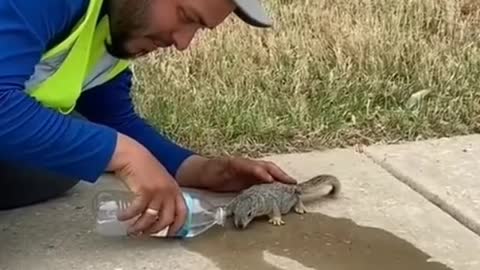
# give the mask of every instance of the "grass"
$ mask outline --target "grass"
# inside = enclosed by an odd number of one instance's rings
[[[271,0],[264,3],[274,16],[275,29],[256,29],[245,25],[233,16],[212,32],[202,32],[196,38],[190,49],[184,52],[160,51],[139,60],[135,66],[135,91],[134,98],[140,113],[156,127],[178,143],[206,154],[247,154],[253,157],[263,153],[276,153],[349,146],[359,142],[367,144],[396,142],[476,133],[480,131],[480,7],[477,0],[456,1],[452,0]]]

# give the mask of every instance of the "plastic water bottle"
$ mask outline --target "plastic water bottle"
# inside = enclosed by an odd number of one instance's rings
[[[136,219],[128,221],[119,221],[116,216],[129,206],[133,198],[132,193],[128,191],[118,190],[108,190],[97,193],[93,201],[93,211],[95,215],[96,224],[95,231],[101,235],[108,236],[125,236],[130,223]],[[177,233],[176,237],[187,238],[194,237],[206,231],[215,225],[225,226],[226,214],[224,208],[215,206],[203,197],[191,193],[183,192],[183,194],[187,209],[187,214],[185,222],[182,227]],[[167,237],[168,227],[163,230],[150,236],[159,237]]]

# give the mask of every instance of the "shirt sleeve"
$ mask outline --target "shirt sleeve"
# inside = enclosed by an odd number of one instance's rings
[[[24,84],[34,71],[34,67],[50,44],[64,32],[68,32],[69,26],[73,25],[82,13],[86,1],[82,0],[65,1],[61,0],[38,1],[20,0],[2,0],[0,4],[0,147],[0,161],[14,163],[22,166],[40,168],[53,171],[77,179],[93,182],[103,173],[111,158],[115,148],[117,135],[116,131],[112,128],[62,115],[43,106],[24,92]],[[68,89],[54,89],[58,91],[68,91]]]
[[[109,126],[135,139],[149,150],[167,170],[174,178],[179,167],[185,159],[195,153],[175,143],[163,136],[158,132],[135,112],[132,100],[130,94],[132,83],[132,74],[130,70],[126,70],[111,81],[87,91],[83,94],[78,103],[77,111],[89,119],[100,124]]]

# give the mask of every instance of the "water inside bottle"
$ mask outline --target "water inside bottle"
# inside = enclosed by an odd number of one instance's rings
[[[128,206],[128,202],[131,198],[127,192],[119,191],[107,191],[98,193],[93,202],[93,210],[96,216],[96,232],[103,235],[110,236],[127,235],[128,223],[126,222],[120,222],[117,217],[120,211]]]
[[[120,222],[117,218],[118,213],[127,208],[131,201],[131,193],[122,191],[104,191],[97,194],[93,203],[93,209],[96,219],[96,232],[102,235],[109,236],[119,236],[127,234],[128,222]],[[178,236],[188,238],[194,237],[206,231],[216,225],[224,226],[226,219],[226,213],[224,208],[213,205],[201,195],[191,194],[184,192],[183,194],[186,204],[188,212],[185,223],[180,230]],[[166,229],[160,232],[151,236],[164,237],[166,233]]]
[[[194,237],[206,231],[212,227],[216,225],[224,226],[226,219],[226,213],[223,207],[219,207],[215,206],[206,199],[196,195],[192,194],[184,193],[185,199],[189,212],[186,222],[183,229],[186,230],[184,237],[189,238]]]

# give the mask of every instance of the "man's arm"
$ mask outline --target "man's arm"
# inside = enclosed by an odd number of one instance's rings
[[[82,94],[77,105],[77,111],[90,120],[97,123],[108,126],[134,139],[146,147],[162,164],[173,177],[175,177],[180,166],[186,159],[194,154],[191,150],[182,147],[163,136],[136,113],[133,104],[130,94],[132,83],[132,74],[130,70],[126,70],[112,80],[104,84],[89,90]]]
[[[43,107],[24,92],[24,83],[31,75],[42,54],[61,32],[68,32],[69,28],[82,13],[81,7],[88,1],[78,0],[65,1],[61,0],[40,1],[18,0],[1,0],[0,5],[0,148],[0,161],[5,161],[25,166],[47,169],[75,178],[93,182],[102,174],[109,163],[116,147],[117,135],[116,131],[110,128],[65,116]]]

